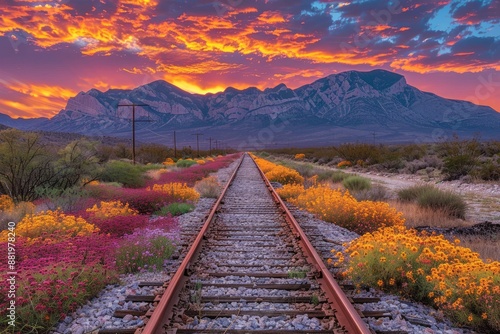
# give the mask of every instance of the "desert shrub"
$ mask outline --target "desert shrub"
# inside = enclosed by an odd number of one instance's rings
[[[416,173],[419,170],[430,168],[432,168],[441,169],[443,163],[441,159],[435,155],[428,155],[430,156],[425,156],[419,159],[414,160],[407,162],[403,163],[405,164],[403,171],[404,172],[412,174]]]
[[[471,174],[476,177],[482,180],[489,181],[496,181],[500,180],[500,163],[498,162],[494,162],[494,160],[490,159],[488,160],[483,162],[472,171]]]
[[[389,226],[402,226],[404,223],[401,214],[384,202],[358,201],[347,191],[335,189],[320,185],[321,186],[313,187],[307,189],[297,197],[288,199],[291,203],[316,215],[321,219],[338,225],[360,234],[373,231],[380,227]]]
[[[163,267],[164,261],[170,258],[175,248],[169,238],[164,235],[164,231],[157,229],[153,230],[146,229],[125,237],[117,249],[116,254],[116,265],[122,273],[132,273],[144,270],[159,270]]]
[[[305,159],[305,154],[301,153],[296,153],[298,154],[295,154],[294,158],[297,160],[301,160]]]
[[[349,177],[349,174],[345,173],[341,171],[334,171],[331,175],[331,181],[335,183],[339,183],[341,182],[348,177]]]
[[[151,143],[149,144],[144,144],[140,145],[137,149],[137,159],[143,163],[160,163],[163,161],[164,157],[168,155],[171,151],[167,146],[156,144]]]
[[[292,169],[282,166],[276,166],[270,171],[264,175],[272,182],[277,182],[283,184],[300,184],[304,182],[304,178],[296,171]]]
[[[49,188],[48,187],[38,188],[36,191],[42,199],[45,199],[44,203],[47,209],[51,210],[55,210],[59,209],[65,212],[73,212],[82,209],[79,204],[80,204],[82,199],[88,196],[87,190],[79,186],[69,188],[65,189]]]
[[[480,148],[480,144],[477,138],[475,138],[468,140],[461,140],[455,135],[452,139],[441,144],[441,153],[443,157],[443,171],[447,176],[447,180],[454,180],[469,174],[479,162],[479,157],[481,153]]]
[[[417,185],[402,189],[397,192],[399,199],[406,202],[415,201],[424,193],[430,191],[431,191],[436,188],[435,187],[431,185]]]
[[[287,200],[291,199],[296,198],[305,191],[305,189],[303,185],[297,184],[285,184],[282,188],[276,189],[277,192],[283,200]]]
[[[430,208],[443,211],[447,213],[451,216],[463,219],[465,218],[466,208],[466,204],[461,196],[449,191],[444,191],[437,189],[432,189],[434,190],[424,192],[417,200],[418,205],[425,208]]]
[[[466,203],[461,197],[461,196],[449,191],[444,191],[430,185],[417,185],[399,191],[398,194],[399,198],[404,201],[415,201],[421,208],[428,208],[444,212],[451,216],[463,219],[465,218],[466,208]]]
[[[218,198],[222,190],[222,187],[217,180],[217,178],[213,176],[209,176],[199,181],[195,184],[195,190],[199,193],[201,197],[212,198]]]
[[[102,173],[99,178],[101,181],[108,182],[118,182],[126,187],[135,188],[139,188],[144,186],[145,181],[143,173],[139,167],[127,162],[119,161],[111,161],[106,164],[104,169]]]
[[[179,203],[175,202],[168,205],[160,209],[159,211],[155,212],[156,215],[161,216],[166,216],[170,215],[173,216],[177,216],[190,212],[194,209],[194,205],[187,203]]]
[[[313,165],[306,163],[297,163],[286,166],[284,166],[290,168],[297,171],[301,176],[306,177],[311,177],[315,175],[316,175],[316,169]]]
[[[351,242],[345,252],[336,254],[338,264],[347,262],[344,274],[359,284],[377,287],[383,290],[394,293],[438,307],[459,324],[473,326],[478,329],[500,330],[500,262],[486,263],[480,260],[479,255],[467,248],[458,246],[459,241],[450,242],[441,235],[422,233],[400,227],[388,227],[365,235]]]
[[[374,156],[378,154],[379,149],[378,146],[368,144],[356,143],[348,143],[350,144],[345,144],[337,146],[333,148],[334,153],[335,153],[345,161],[355,161],[360,160],[367,161],[372,160]]]
[[[371,181],[368,179],[360,176],[354,175],[350,176],[349,176],[342,181],[342,185],[347,189],[351,191],[359,191],[371,189]]]
[[[376,185],[374,187],[373,185],[370,189],[366,189],[357,191],[350,192],[358,201],[368,200],[373,201],[386,201],[389,197],[388,193],[386,188],[380,185]]]
[[[331,180],[331,179],[333,175],[334,171],[322,171],[317,174],[317,178],[318,182],[323,182]]]
[[[352,163],[351,162],[346,160],[343,160],[337,164],[337,167],[340,168],[344,168],[352,166]]]
[[[185,168],[190,167],[197,164],[197,162],[193,160],[189,159],[180,159],[176,162],[176,166],[181,168]]]

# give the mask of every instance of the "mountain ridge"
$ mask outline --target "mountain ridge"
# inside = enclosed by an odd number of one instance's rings
[[[69,99],[66,107],[51,119],[38,121],[28,125],[22,125],[26,129],[35,128],[50,131],[59,131],[109,135],[129,135],[131,110],[124,107],[117,108],[118,104],[141,103],[149,107],[136,107],[136,119],[141,120],[150,120],[155,123],[138,128],[139,133],[155,132],[159,138],[174,130],[185,131],[200,129],[214,136],[222,137],[233,145],[246,141],[249,137],[257,134],[278,120],[287,124],[286,129],[266,140],[261,140],[266,145],[278,145],[295,140],[299,143],[308,142],[322,144],[337,140],[369,140],[376,131],[381,141],[414,140],[416,136],[425,141],[430,141],[429,136],[438,137],[437,132],[448,136],[452,131],[467,136],[479,131],[487,137],[498,137],[497,130],[500,126],[500,113],[487,106],[478,106],[466,101],[445,99],[433,93],[425,92],[407,84],[405,77],[396,73],[377,69],[369,72],[351,71],[332,74],[308,84],[292,89],[281,83],[274,87],[261,90],[255,87],[250,87],[240,90],[230,86],[221,92],[202,95],[189,93],[163,80],[157,80],[130,90],[110,89],[105,92],[94,89],[80,93]]]

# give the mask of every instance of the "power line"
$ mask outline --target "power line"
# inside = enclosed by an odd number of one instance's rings
[[[150,106],[146,104],[137,104],[133,103],[131,104],[119,104],[118,107],[127,107],[132,106],[132,147],[133,145],[132,152],[133,163],[135,166],[136,162],[136,151],[135,146],[136,148],[135,131],[135,123],[138,122],[152,122],[149,120],[135,120],[135,107],[139,106],[143,107]]]

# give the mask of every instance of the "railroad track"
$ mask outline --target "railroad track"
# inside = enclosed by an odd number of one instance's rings
[[[146,324],[144,328],[125,330],[102,330],[98,333],[173,334],[198,333],[223,333],[230,334],[251,333],[260,334],[283,333],[295,334],[310,333],[371,333],[368,328],[332,276],[300,227],[250,156],[244,155],[220,197],[216,202],[198,234],[192,236],[192,245],[180,264],[178,270],[168,283],[146,282],[142,284],[164,286],[163,296],[139,296],[136,300],[152,302],[155,308],[144,315]],[[121,310],[122,314],[129,314],[127,310]]]

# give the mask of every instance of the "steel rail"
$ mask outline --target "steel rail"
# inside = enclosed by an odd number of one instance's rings
[[[156,334],[165,333],[164,324],[169,323],[173,315],[173,307],[178,302],[180,293],[189,276],[189,268],[198,255],[210,225],[214,219],[216,213],[228,188],[232,183],[241,165],[245,155],[242,155],[239,162],[231,176],[211,210],[206,220],[191,247],[174,275],[168,284],[166,289],[148,321],[145,327],[136,329],[135,334]]]
[[[252,160],[258,168],[259,172],[277,204],[283,212],[287,221],[290,225],[301,248],[304,252],[308,261],[317,271],[315,277],[325,293],[328,299],[337,310],[336,317],[340,325],[344,327],[350,334],[371,334],[371,332],[366,324],[361,318],[359,314],[348,299],[319,255],[296,220],[288,209],[283,201],[271,184],[253,157],[251,156]]]

